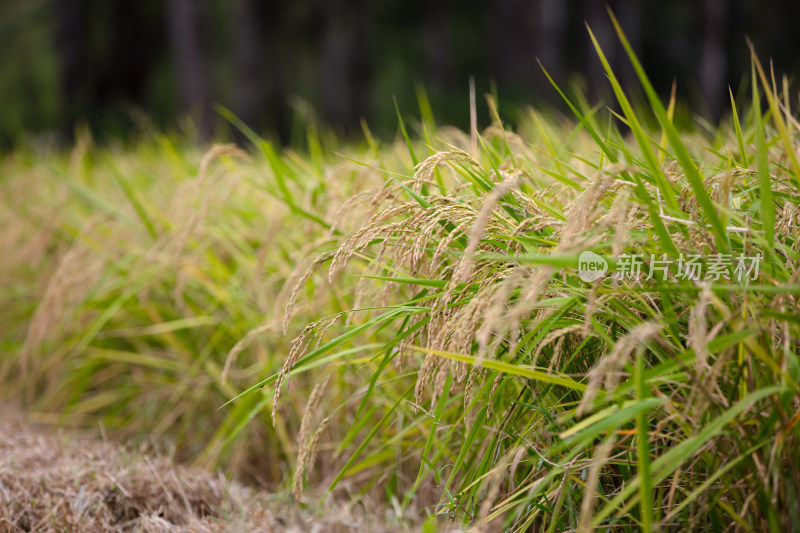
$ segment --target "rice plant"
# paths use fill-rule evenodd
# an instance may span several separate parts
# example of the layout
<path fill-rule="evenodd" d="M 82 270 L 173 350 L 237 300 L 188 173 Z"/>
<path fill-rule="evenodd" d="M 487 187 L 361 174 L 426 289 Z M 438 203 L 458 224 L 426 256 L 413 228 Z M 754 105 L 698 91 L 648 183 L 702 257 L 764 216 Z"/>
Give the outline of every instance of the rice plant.
<path fill-rule="evenodd" d="M 790 108 L 788 82 L 779 85 L 754 54 L 748 102 L 731 100 L 730 117 L 715 130 L 683 130 L 674 125 L 675 100 L 662 103 L 617 25 L 648 106 L 633 105 L 597 45 L 616 100 L 606 108 L 552 85 L 574 116 L 566 120 L 543 109 L 530 110 L 514 131 L 501 121 L 496 99 L 486 98 L 493 124 L 481 132 L 439 127 L 420 92 L 421 120 L 410 120 L 398 110 L 399 142 L 381 144 L 365 126 L 362 146 L 344 146 L 313 124 L 301 149 L 280 151 L 220 109 L 253 142 L 251 152 L 221 144 L 204 153 L 164 135 L 131 147 L 94 148 L 86 135 L 70 154 L 18 152 L 0 162 L 4 259 L 0 287 L 5 309 L 0 327 L 5 355 L 0 362 L 3 395 L 20 399 L 39 421 L 116 429 L 126 435 L 171 442 L 178 458 L 221 467 L 273 488 L 292 489 L 296 503 L 313 506 L 320 484 L 334 496 L 355 501 L 378 497 L 396 517 L 429 515 L 462 526 L 511 531 L 618 530 L 795 530 L 800 486 L 798 371 L 798 184 L 798 127 Z"/>
<path fill-rule="evenodd" d="M 133 439 L 165 443 L 181 458 L 209 466 L 223 464 L 246 478 L 275 487 L 287 473 L 302 409 L 295 420 L 288 416 L 279 424 L 253 425 L 234 443 L 225 438 L 258 399 L 250 395 L 220 409 L 248 384 L 276 372 L 282 365 L 281 306 L 275 304 L 298 258 L 329 231 L 320 217 L 333 216 L 341 195 L 350 195 L 366 174 L 352 164 L 315 161 L 290 151 L 279 155 L 267 141 L 259 141 L 261 155 L 250 155 L 231 145 L 218 145 L 205 153 L 165 135 L 132 147 L 96 148 L 86 134 L 71 153 L 44 155 L 20 151 L 3 160 L 3 235 L 2 296 L 6 310 L 0 325 L 6 355 L 0 362 L 3 396 L 24 404 L 36 421 L 105 428 Z M 305 304 L 299 309 L 301 320 L 311 320 L 318 310 L 336 311 L 334 298 Z M 244 337 L 255 328 L 262 333 L 252 346 Z M 341 184 L 315 168 L 347 179 Z M 238 345 L 243 353 L 228 357 Z M 302 406 L 304 392 L 295 400 Z"/>
<path fill-rule="evenodd" d="M 505 129 L 490 98 L 494 124 L 477 139 L 481 150 L 470 151 L 469 138 L 441 136 L 435 150 L 408 173 L 385 167 L 384 184 L 363 200 L 355 230 L 341 237 L 338 247 L 309 263 L 308 269 L 325 269 L 333 286 L 355 285 L 355 306 L 318 320 L 297 336 L 282 371 L 257 385 L 274 384 L 273 420 L 280 420 L 282 385 L 294 376 L 321 364 L 331 369 L 345 365 L 361 376 L 362 388 L 346 402 L 317 415 L 349 429 L 336 448 L 347 460 L 329 487 L 351 478 L 368 479 L 385 488 L 387 498 L 465 523 L 513 531 L 704 529 L 789 531 L 798 528 L 791 518 L 798 512 L 798 318 L 798 197 L 797 124 L 790 112 L 786 84 L 780 91 L 753 54 L 752 97 L 747 115 L 740 116 L 732 97 L 731 118 L 715 135 L 681 134 L 673 123 L 674 99 L 666 107 L 656 94 L 620 28 L 616 26 L 650 107 L 635 110 L 595 42 L 621 111 L 604 120 L 597 108 L 587 109 L 555 87 L 575 114 L 576 124 L 548 123 L 532 114 L 533 142 Z M 298 497 L 309 465 L 303 462 L 295 478 Z M 301 447 L 313 449 L 320 435 L 300 435 Z M 349 264 L 359 281 L 345 281 L 340 274 Z M 409 160 L 418 159 L 409 143 Z"/>

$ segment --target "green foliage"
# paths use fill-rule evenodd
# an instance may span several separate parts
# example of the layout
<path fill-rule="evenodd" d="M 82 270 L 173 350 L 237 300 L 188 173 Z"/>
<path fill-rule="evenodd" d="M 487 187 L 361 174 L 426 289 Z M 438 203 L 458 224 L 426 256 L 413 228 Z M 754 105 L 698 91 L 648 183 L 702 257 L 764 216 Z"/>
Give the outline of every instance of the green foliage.
<path fill-rule="evenodd" d="M 435 513 L 478 524 L 496 521 L 506 530 L 558 530 L 611 527 L 647 531 L 668 525 L 681 528 L 791 529 L 797 479 L 797 383 L 798 322 L 790 317 L 800 288 L 797 282 L 796 174 L 793 164 L 797 133 L 787 130 L 793 119 L 778 106 L 782 96 L 761 77 L 772 115 L 761 116 L 758 87 L 754 87 L 754 107 L 746 124 L 735 113 L 713 141 L 679 132 L 655 92 L 620 32 L 663 135 L 660 144 L 644 125 L 651 122 L 629 103 L 607 62 L 603 62 L 635 144 L 623 139 L 613 119 L 601 127 L 594 113 L 567 100 L 581 126 L 542 122 L 534 113 L 534 137 L 523 139 L 505 130 L 498 118 L 480 139 L 480 155 L 443 146 L 404 178 L 388 175 L 386 189 L 374 197 L 378 206 L 354 234 L 342 238 L 329 269 L 332 281 L 350 258 L 363 266 L 361 283 L 372 282 L 385 293 L 380 301 L 363 288 L 359 302 L 388 302 L 375 311 L 354 307 L 340 336 L 288 362 L 283 372 L 259 385 L 277 382 L 326 356 L 339 342 L 370 331 L 364 342 L 378 343 L 360 373 L 369 386 L 357 402 L 350 400 L 329 411 L 352 428 L 340 449 L 350 457 L 330 486 L 371 471 L 374 480 L 391 479 L 388 496 L 423 506 L 427 500 L 421 487 L 433 485 L 440 494 Z M 623 254 L 678 260 L 695 254 L 707 269 L 715 257 L 763 257 L 757 280 L 735 276 L 735 261 L 713 281 L 689 281 L 673 266 L 660 280 L 648 259 L 642 279 L 608 276 L 589 283 L 578 276 L 578 254 L 587 249 L 608 258 L 613 267 Z M 404 135 L 410 158 L 415 161 L 415 150 Z"/>
<path fill-rule="evenodd" d="M 401 515 L 415 512 L 513 531 L 715 529 L 791 531 L 800 489 L 798 350 L 798 185 L 796 123 L 755 57 L 752 108 L 735 110 L 713 138 L 681 131 L 672 122 L 675 101 L 664 107 L 620 33 L 651 107 L 635 108 L 604 61 L 623 115 L 603 112 L 555 87 L 575 114 L 576 123 L 548 118 L 538 109 L 516 134 L 502 125 L 495 100 L 488 101 L 493 124 L 473 141 L 468 134 L 435 125 L 424 93 L 420 92 L 421 123 L 397 113 L 403 138 L 382 146 L 366 130 L 366 147 L 339 147 L 328 137 L 309 130 L 307 152 L 281 151 L 246 130 L 257 149 L 249 155 L 225 145 L 201 154 L 164 136 L 129 151 L 93 149 L 85 138 L 71 154 L 40 157 L 18 152 L 3 163 L 5 260 L 0 290 L 8 313 L 0 326 L 7 354 L 0 365 L 3 389 L 23 396 L 39 416 L 171 437 L 182 455 L 205 464 L 221 463 L 276 483 L 297 468 L 295 492 L 302 503 L 303 476 L 343 496 L 379 495 Z M 706 269 L 722 253 L 732 260 L 714 281 L 692 281 L 674 266 L 691 255 Z M 579 276 L 578 260 L 584 250 L 607 258 L 610 272 L 590 282 Z M 755 279 L 737 279 L 736 258 L 760 254 L 763 260 Z M 646 258 L 639 280 L 612 275 L 632 253 Z M 652 258 L 673 262 L 658 272 Z"/>
<path fill-rule="evenodd" d="M 176 445 L 179 456 L 209 465 L 223 462 L 244 474 L 277 483 L 293 459 L 299 418 L 285 417 L 276 427 L 266 423 L 243 432 L 234 444 L 227 436 L 259 398 L 254 395 L 230 402 L 246 385 L 280 370 L 286 343 L 281 335 L 282 309 L 279 297 L 297 262 L 326 235 L 337 204 L 327 197 L 327 186 L 336 186 L 336 194 L 350 194 L 361 180 L 360 169 L 342 170 L 348 182 L 336 184 L 308 171 L 306 159 L 290 151 L 279 156 L 267 142 L 260 143 L 264 154 L 253 157 L 232 146 L 216 146 L 205 154 L 164 136 L 131 148 L 99 149 L 85 133 L 71 153 L 57 156 L 16 152 L 3 162 L 2 222 L 5 228 L 2 297 L 8 311 L 0 324 L 5 354 L 0 363 L 5 396 L 19 398 L 43 421 L 106 426 L 140 438 L 165 436 Z M 309 306 L 307 310 L 337 312 L 340 307 L 331 296 Z M 248 337 L 235 361 L 227 359 L 232 348 L 254 328 L 262 333 Z M 315 314 L 301 311 L 298 321 L 311 320 Z M 296 401 L 302 410 L 302 390 Z M 259 445 L 271 441 L 268 450 Z"/>

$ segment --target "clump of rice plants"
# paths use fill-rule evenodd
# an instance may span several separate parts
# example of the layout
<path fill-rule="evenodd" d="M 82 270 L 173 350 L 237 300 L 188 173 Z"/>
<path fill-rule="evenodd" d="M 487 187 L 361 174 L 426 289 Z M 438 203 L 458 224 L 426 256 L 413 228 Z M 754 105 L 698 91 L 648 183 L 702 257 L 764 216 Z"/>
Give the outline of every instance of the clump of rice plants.
<path fill-rule="evenodd" d="M 800 126 L 791 113 L 789 88 L 765 72 L 755 55 L 748 101 L 731 101 L 730 118 L 715 131 L 683 131 L 673 124 L 674 99 L 664 106 L 620 32 L 649 107 L 633 106 L 597 47 L 617 101 L 612 112 L 555 88 L 575 115 L 572 122 L 532 109 L 513 132 L 501 121 L 494 98 L 487 101 L 493 124 L 478 135 L 436 125 L 422 92 L 419 123 L 400 122 L 401 142 L 378 144 L 366 127 L 363 146 L 344 146 L 310 126 L 305 149 L 279 151 L 222 110 L 254 143 L 251 153 L 225 144 L 204 152 L 162 134 L 133 146 L 94 147 L 85 135 L 70 154 L 18 151 L 0 162 L 1 281 L 2 397 L 17 399 L 39 421 L 97 427 L 172 442 L 179 458 L 226 468 L 266 485 L 291 489 L 303 505 L 319 485 L 354 500 L 379 495 L 396 517 L 428 514 L 463 525 L 515 531 L 703 529 L 791 531 L 800 493 L 798 349 Z"/>
<path fill-rule="evenodd" d="M 672 121 L 674 100 L 666 107 L 657 96 L 625 38 L 619 31 L 650 107 L 635 110 L 597 46 L 620 109 L 606 120 L 556 88 L 576 115 L 577 124 L 548 121 L 532 112 L 527 139 L 504 128 L 490 99 L 494 124 L 476 140 L 442 130 L 423 120 L 429 157 L 419 158 L 420 146 L 408 143 L 414 173 L 383 165 L 383 185 L 348 201 L 352 229 L 297 271 L 295 285 L 301 289 L 320 271 L 334 287 L 354 289 L 354 306 L 313 321 L 295 340 L 281 371 L 251 388 L 274 384 L 273 420 L 281 420 L 285 384 L 306 372 L 356 375 L 362 386 L 342 402 L 322 402 L 316 388 L 306 416 L 324 423 L 300 433 L 301 460 L 295 478 L 296 495 L 302 497 L 304 475 L 313 470 L 314 450 L 329 427 L 337 427 L 333 456 L 345 461 L 329 488 L 348 480 L 380 488 L 399 510 L 411 505 L 462 523 L 514 531 L 703 529 L 784 532 L 796 527 L 800 489 L 798 326 L 800 203 L 799 125 L 791 115 L 787 85 L 778 88 L 753 55 L 752 97 L 742 115 L 731 97 L 731 117 L 714 135 L 680 133 Z M 296 289 L 288 299 L 287 316 L 298 301 Z"/>
<path fill-rule="evenodd" d="M 259 399 L 252 395 L 230 402 L 249 384 L 277 372 L 283 363 L 282 306 L 276 303 L 300 257 L 326 236 L 342 198 L 354 194 L 370 172 L 336 156 L 310 156 L 289 150 L 280 153 L 260 138 L 254 154 L 227 144 L 202 151 L 177 138 L 159 134 L 131 146 L 94 146 L 86 131 L 70 154 L 18 150 L 3 160 L 0 208 L 4 259 L 0 269 L 0 294 L 4 309 L 0 330 L 3 346 L 0 370 L 2 397 L 20 403 L 38 422 L 106 429 L 110 433 L 169 445 L 179 458 L 208 466 L 223 465 L 245 478 L 274 487 L 287 475 L 295 453 L 294 435 L 299 428 L 307 391 L 302 388 L 285 398 L 298 404 L 297 416 L 285 416 L 274 428 L 265 413 L 261 424 L 251 424 L 234 443 L 228 436 Z M 334 312 L 340 308 L 333 297 L 322 294 L 298 307 L 300 321 L 311 321 L 317 312 Z M 245 337 L 252 330 L 260 332 L 258 344 Z M 310 133 L 310 144 L 325 143 Z M 359 147 L 342 149 L 355 157 Z"/>

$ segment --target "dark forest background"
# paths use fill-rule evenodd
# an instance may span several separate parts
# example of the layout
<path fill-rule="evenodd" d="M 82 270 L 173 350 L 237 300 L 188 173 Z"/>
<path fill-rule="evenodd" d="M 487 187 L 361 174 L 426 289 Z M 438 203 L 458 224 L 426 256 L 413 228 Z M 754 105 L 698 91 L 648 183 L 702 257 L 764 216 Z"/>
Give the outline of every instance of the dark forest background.
<path fill-rule="evenodd" d="M 202 139 L 226 134 L 227 125 L 212 108 L 217 103 L 230 109 L 258 132 L 290 142 L 294 125 L 316 118 L 342 132 L 357 132 L 362 116 L 377 131 L 391 134 L 396 126 L 393 95 L 403 111 L 416 111 L 416 87 L 425 87 L 438 121 L 465 127 L 468 119 L 468 77 L 475 76 L 479 95 L 495 85 L 507 114 L 518 106 L 558 102 L 536 61 L 538 57 L 560 84 L 579 83 L 591 98 L 603 97 L 607 83 L 583 25 L 589 23 L 624 81 L 632 82 L 632 74 L 618 45 L 602 1 L 520 0 L 299 0 L 292 2 L 263 2 L 256 0 L 0 0 L 0 144 L 9 145 L 34 133 L 69 141 L 77 124 L 88 124 L 96 137 L 125 136 L 148 127 L 184 129 Z M 792 75 L 800 70 L 800 3 L 795 0 L 688 0 L 672 1 L 619 0 L 610 2 L 651 77 L 665 95 L 677 79 L 679 94 L 692 110 L 717 120 L 728 102 L 727 85 L 737 88 L 749 74 L 749 54 L 744 36 L 750 36 L 762 58 L 773 58 L 777 72 Z"/>

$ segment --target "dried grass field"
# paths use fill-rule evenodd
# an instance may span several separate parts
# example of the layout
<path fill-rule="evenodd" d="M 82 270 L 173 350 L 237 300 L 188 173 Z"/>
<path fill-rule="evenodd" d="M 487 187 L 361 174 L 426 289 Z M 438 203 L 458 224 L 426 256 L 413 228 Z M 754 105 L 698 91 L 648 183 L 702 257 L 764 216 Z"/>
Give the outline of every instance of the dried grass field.
<path fill-rule="evenodd" d="M 181 531 L 192 532 L 311 532 L 364 531 L 387 532 L 401 530 L 381 525 L 360 506 L 320 505 L 312 512 L 297 510 L 283 504 L 280 496 L 246 487 L 203 469 L 176 466 L 170 459 L 154 450 L 140 447 L 129 449 L 116 442 L 107 442 L 72 431 L 57 431 L 33 424 L 18 413 L 4 413 L 0 418 L 0 531 L 161 532 Z"/>

